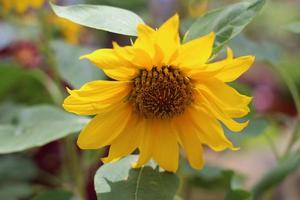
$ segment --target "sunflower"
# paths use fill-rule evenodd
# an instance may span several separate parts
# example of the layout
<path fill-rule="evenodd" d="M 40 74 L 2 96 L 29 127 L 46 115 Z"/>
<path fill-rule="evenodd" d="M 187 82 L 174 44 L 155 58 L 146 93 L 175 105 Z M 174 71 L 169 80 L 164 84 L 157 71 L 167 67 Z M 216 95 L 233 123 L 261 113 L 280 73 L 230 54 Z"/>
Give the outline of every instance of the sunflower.
<path fill-rule="evenodd" d="M 233 119 L 245 116 L 249 111 L 248 105 L 252 98 L 240 94 L 225 83 L 234 81 L 250 67 L 254 60 L 254 56 L 247 56 L 234 58 L 232 51 L 228 49 L 227 59 L 212 63 L 208 61 L 212 54 L 215 33 L 211 33 L 181 45 L 178 32 L 179 24 L 179 15 L 174 15 L 162 25 L 159 29 L 155 30 L 145 24 L 141 24 L 137 26 L 138 37 L 132 46 L 120 47 L 117 43 L 113 43 L 113 49 L 100 49 L 81 57 L 89 60 L 99 67 L 112 79 L 111 81 L 99 80 L 90 82 L 84 85 L 78 90 L 68 90 L 70 95 L 65 100 L 63 106 L 67 111 L 82 115 L 96 115 L 81 132 L 77 142 L 81 149 L 96 149 L 110 145 L 109 155 L 102 160 L 106 163 L 123 157 L 138 149 L 139 157 L 132 167 L 140 168 L 152 158 L 160 167 L 173 173 L 178 169 L 179 155 L 179 145 L 183 148 L 190 164 L 193 168 L 200 169 L 204 166 L 203 147 L 205 145 L 218 152 L 226 149 L 236 149 L 230 141 L 224 135 L 222 123 L 234 132 L 240 131 L 248 125 L 248 121 L 240 123 Z"/>
<path fill-rule="evenodd" d="M 16 11 L 16 12 L 21 14 L 27 11 L 30 7 L 33 8 L 39 8 L 44 4 L 44 0 L 0 0 L 0 3 L 3 7 L 4 11 L 8 12 L 14 8 Z"/>

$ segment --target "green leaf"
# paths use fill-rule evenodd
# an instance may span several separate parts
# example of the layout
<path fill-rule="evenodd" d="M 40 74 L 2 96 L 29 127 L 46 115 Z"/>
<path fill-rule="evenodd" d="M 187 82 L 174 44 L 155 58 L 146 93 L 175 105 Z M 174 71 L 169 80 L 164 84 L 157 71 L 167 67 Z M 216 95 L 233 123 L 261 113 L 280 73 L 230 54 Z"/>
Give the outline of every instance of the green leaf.
<path fill-rule="evenodd" d="M 237 37 L 230 41 L 229 46 L 234 49 L 239 50 L 235 52 L 235 56 L 251 55 L 255 55 L 256 60 L 266 61 L 272 64 L 277 64 L 280 62 L 281 56 L 282 51 L 279 45 L 277 45 L 273 42 L 262 41 L 258 43 L 249 39 L 242 35 Z"/>
<path fill-rule="evenodd" d="M 74 195 L 70 192 L 60 189 L 56 189 L 48 191 L 47 191 L 43 193 L 38 195 L 34 198 L 31 200 L 75 200 Z"/>
<path fill-rule="evenodd" d="M 1 176 L 0 184 L 3 184 L 12 181 L 14 182 L 19 181 L 27 181 L 31 180 L 37 176 L 37 172 L 38 170 L 36 166 L 34 164 L 31 159 L 25 157 L 8 155 L 9 156 L 1 156 L 0 159 L 0 178 Z M 22 166 L 22 170 L 20 170 L 20 166 Z"/>
<path fill-rule="evenodd" d="M 252 20 L 262 8 L 265 3 L 265 0 L 256 0 L 249 2 L 243 2 L 235 4 L 209 12 L 203 16 L 199 17 L 191 26 L 186 34 L 184 41 L 185 42 L 192 40 L 209 33 L 210 32 L 216 32 L 216 37 L 214 49 L 214 53 L 220 51 L 225 44 L 230 40 L 237 35 L 244 29 L 246 25 L 250 23 Z"/>
<path fill-rule="evenodd" d="M 132 12 L 128 10 L 123 9 L 109 6 L 93 5 L 85 5 L 81 4 L 70 6 L 58 6 L 51 3 L 51 7 L 58 16 L 69 20 L 75 23 L 88 27 L 120 34 L 132 36 L 137 36 L 137 25 L 144 22 L 139 16 Z"/>
<path fill-rule="evenodd" d="M 14 99 L 16 101 L 24 103 L 50 103 L 52 102 L 49 94 L 39 79 L 39 74 L 36 70 L 32 70 L 24 69 L 20 67 L 10 64 L 4 62 L 0 62 L 0 101 L 10 98 Z"/>
<path fill-rule="evenodd" d="M 4 115 L 0 115 L 0 124 L 7 124 L 14 123 L 16 119 L 16 117 L 19 111 L 24 108 L 24 105 L 18 104 L 11 102 L 8 101 L 3 103 L 0 106 L 0 113 L 7 113 Z"/>
<path fill-rule="evenodd" d="M 33 191 L 33 187 L 31 185 L 24 183 L 10 183 L 8 184 L 2 185 L 0 188 L 0 199 L 3 200 L 14 200 L 27 199 Z"/>
<path fill-rule="evenodd" d="M 295 22 L 290 24 L 287 26 L 287 30 L 289 30 L 291 32 L 295 33 L 300 34 L 300 20 L 299 22 Z"/>
<path fill-rule="evenodd" d="M 286 56 L 288 57 L 284 57 L 284 58 L 280 64 L 281 67 L 286 70 L 286 74 L 287 72 L 290 78 L 291 77 L 294 82 L 299 86 L 300 84 L 300 78 L 299 61 L 299 57 L 295 56 Z"/>
<path fill-rule="evenodd" d="M 198 187 L 210 190 L 221 189 L 226 190 L 230 189 L 232 184 L 232 180 L 235 175 L 233 171 L 231 170 L 226 170 L 221 168 L 221 167 L 209 165 L 205 165 L 203 169 L 199 171 L 192 168 L 189 164 L 185 159 L 181 159 L 179 171 L 179 173 L 186 177 L 189 185 L 192 186 Z"/>
<path fill-rule="evenodd" d="M 132 164 L 137 160 L 137 156 L 129 156 L 117 162 L 104 165 L 97 172 L 95 178 L 95 189 L 97 193 L 98 198 L 102 200 L 110 200 L 114 199 L 131 200 L 173 200 L 179 185 L 179 181 L 178 177 L 174 174 L 166 172 L 162 172 L 152 164 L 150 164 L 140 169 L 132 169 Z"/>
<path fill-rule="evenodd" d="M 250 192 L 244 190 L 238 189 L 240 190 L 230 190 L 230 191 L 226 193 L 224 200 L 251 200 L 252 196 Z"/>
<path fill-rule="evenodd" d="M 97 67 L 90 62 L 86 60 L 79 60 L 79 57 L 85 54 L 93 52 L 93 50 L 88 48 L 84 48 L 68 44 L 62 41 L 57 40 L 52 42 L 51 46 L 55 53 L 57 63 L 59 72 L 62 78 L 73 87 L 77 88 L 81 87 L 84 83 L 95 80 L 106 79 L 106 77 L 102 71 Z"/>
<path fill-rule="evenodd" d="M 48 143 L 64 137 L 70 134 L 78 131 L 82 129 L 83 127 L 89 120 L 88 118 L 75 116 L 55 107 L 45 105 L 41 105 L 22 109 L 18 115 L 17 120 L 17 125 L 4 124 L 0 125 L 0 153 L 9 153 L 21 151 L 27 149 L 34 147 L 38 147 L 44 145 Z"/>
<path fill-rule="evenodd" d="M 276 166 L 264 175 L 261 179 L 253 188 L 253 193 L 255 198 L 256 198 L 263 194 L 264 192 L 280 183 L 289 175 L 292 173 L 299 167 L 300 163 L 300 153 L 298 152 L 295 153 L 280 161 L 277 166 Z"/>

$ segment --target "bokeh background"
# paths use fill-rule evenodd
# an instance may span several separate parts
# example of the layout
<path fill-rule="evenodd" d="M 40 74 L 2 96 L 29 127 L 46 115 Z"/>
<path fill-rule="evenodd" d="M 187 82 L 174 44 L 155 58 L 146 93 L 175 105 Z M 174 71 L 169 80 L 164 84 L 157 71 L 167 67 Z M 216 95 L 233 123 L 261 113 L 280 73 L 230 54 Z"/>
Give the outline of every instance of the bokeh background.
<path fill-rule="evenodd" d="M 256 61 L 253 67 L 236 82 L 233 86 L 243 93 L 253 96 L 252 111 L 248 117 L 252 120 L 250 126 L 241 133 L 233 134 L 228 131 L 228 135 L 241 150 L 235 152 L 229 151 L 218 153 L 206 149 L 206 156 L 207 166 L 192 179 L 188 179 L 181 189 L 181 195 L 184 200 L 218 200 L 223 198 L 228 182 L 223 170 L 235 170 L 236 182 L 249 190 L 268 172 L 278 165 L 278 160 L 288 152 L 295 152 L 300 146 L 298 135 L 294 136 L 294 130 L 298 123 L 297 111 L 289 86 L 300 91 L 300 29 L 295 22 L 300 21 L 300 0 L 269 0 L 263 10 L 243 32 L 229 43 L 236 56 L 251 54 L 256 55 Z M 67 86 L 71 88 L 77 88 L 88 81 L 98 79 L 107 79 L 103 73 L 86 61 L 79 61 L 79 56 L 97 48 L 110 47 L 113 40 L 123 45 L 130 44 L 129 37 L 83 27 L 59 18 L 54 15 L 46 2 L 42 7 L 19 12 L 17 10 L 5 11 L 0 1 L 0 124 L 18 124 L 16 113 L 29 106 L 44 104 L 60 105 L 61 97 L 55 95 L 57 90 L 54 83 L 59 82 L 61 86 Z M 71 182 L 82 183 L 88 200 L 96 200 L 93 184 L 93 176 L 101 163 L 99 158 L 107 153 L 106 149 L 95 151 L 82 151 L 75 149 L 71 152 L 66 150 L 64 138 L 42 146 L 28 149 L 23 151 L 17 150 L 13 153 L 0 152 L 0 200 L 43 199 L 39 195 L 44 192 L 58 188 L 71 189 L 64 182 Z M 56 0 L 57 5 L 67 5 L 81 3 L 88 3 L 115 6 L 131 10 L 140 15 L 150 26 L 157 27 L 176 12 L 180 14 L 181 20 L 181 33 L 184 34 L 188 27 L 196 17 L 203 15 L 206 11 L 238 2 L 234 0 L 87 0 Z M 262 199 L 287 200 L 300 200 L 300 169 L 297 163 L 285 179 L 280 179 L 279 184 L 266 192 Z M 68 164 L 71 153 L 79 155 L 77 163 L 81 163 L 81 167 L 77 173 L 84 173 L 83 180 L 76 182 L 75 178 L 68 174 Z M 0 127 L 0 147 L 5 144 L 5 137 L 1 137 Z M 187 173 L 183 162 L 181 172 Z M 58 66 L 55 70 L 50 66 L 54 65 Z M 21 145 L 23 141 L 18 141 L 17 145 Z M 71 140 L 71 145 L 75 146 L 75 142 Z M 218 56 L 223 57 L 224 52 Z"/>

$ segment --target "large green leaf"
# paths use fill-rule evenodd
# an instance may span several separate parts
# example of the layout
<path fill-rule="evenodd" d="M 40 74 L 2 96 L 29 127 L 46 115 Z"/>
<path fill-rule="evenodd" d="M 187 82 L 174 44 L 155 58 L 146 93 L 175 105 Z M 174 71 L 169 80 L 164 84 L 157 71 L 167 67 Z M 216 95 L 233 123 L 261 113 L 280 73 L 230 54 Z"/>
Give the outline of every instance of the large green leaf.
<path fill-rule="evenodd" d="M 266 61 L 273 64 L 277 64 L 280 62 L 281 56 L 281 50 L 280 46 L 273 42 L 263 41 L 259 43 L 253 41 L 242 35 L 240 35 L 230 41 L 229 46 L 235 50 L 235 49 L 239 51 L 236 51 L 235 56 L 251 55 L 255 55 L 256 60 Z"/>
<path fill-rule="evenodd" d="M 27 199 L 33 191 L 33 187 L 30 185 L 26 183 L 7 183 L 0 187 L 0 199 L 3 200 L 14 200 Z M 21 166 L 20 166 L 18 167 L 23 167 Z"/>
<path fill-rule="evenodd" d="M 166 172 L 162 172 L 152 164 L 150 164 L 140 169 L 132 169 L 132 164 L 137 160 L 137 156 L 128 156 L 120 161 L 102 166 L 97 172 L 95 178 L 95 189 L 97 193 L 98 198 L 102 200 L 120 200 L 118 199 L 127 200 L 173 200 L 179 185 L 179 181 L 178 177 L 174 174 Z"/>
<path fill-rule="evenodd" d="M 5 115 L 0 115 L 0 124 L 5 124 L 14 123 L 14 122 L 19 111 L 23 108 L 24 108 L 24 105 L 20 104 L 18 104 L 11 102 L 8 101 L 3 103 L 0 106 L 0 113 L 5 113 Z"/>
<path fill-rule="evenodd" d="M 265 174 L 261 179 L 253 188 L 253 193 L 255 198 L 257 198 L 264 193 L 264 192 L 280 183 L 289 175 L 295 171 L 299 167 L 300 163 L 300 152 L 295 152 L 297 153 L 292 154 L 286 158 L 280 161 L 277 166 L 272 169 Z"/>
<path fill-rule="evenodd" d="M 64 137 L 72 133 L 79 131 L 90 120 L 84 117 L 80 117 L 67 113 L 60 109 L 55 107 L 44 105 L 21 109 L 17 117 L 17 125 L 4 124 L 0 125 L 0 153 L 10 153 L 24 150 L 29 148 L 41 146 L 46 144 L 50 142 Z"/>
<path fill-rule="evenodd" d="M 32 160 L 24 156 L 16 155 L 2 155 L 0 158 L 0 199 L 14 200 L 25 199 L 32 193 L 33 187 L 27 182 L 32 180 L 37 177 L 38 171 L 37 167 L 35 165 Z M 20 170 L 20 166 L 21 168 L 23 170 Z"/>
<path fill-rule="evenodd" d="M 203 16 L 199 17 L 191 26 L 186 34 L 184 41 L 185 42 L 189 41 L 209 33 L 210 32 L 216 32 L 216 38 L 215 42 L 214 51 L 217 52 L 231 39 L 241 32 L 247 24 L 249 24 L 261 9 L 265 3 L 265 0 L 256 0 L 249 2 L 247 1 L 235 4 L 209 12 Z"/>
<path fill-rule="evenodd" d="M 224 194 L 226 200 L 250 200 L 251 193 L 242 189 L 244 184 L 242 184 L 244 177 L 238 174 L 231 170 L 223 169 L 219 167 L 208 165 L 204 166 L 204 168 L 200 171 L 194 169 L 189 166 L 186 160 L 181 160 L 180 168 L 179 173 L 181 173 L 185 178 L 189 187 L 194 187 L 204 189 L 208 191 L 216 192 L 220 192 Z"/>
<path fill-rule="evenodd" d="M 32 161 L 28 158 L 19 156 L 6 155 L 0 157 L 0 178 L 1 176 L 0 182 L 0 186 L 1 184 L 5 184 L 8 182 L 27 181 L 31 180 L 37 176 L 37 168 Z M 22 166 L 22 170 L 20 170 L 20 166 Z M 26 173 L 23 172 L 26 171 Z"/>
<path fill-rule="evenodd" d="M 89 62 L 90 61 L 84 60 L 79 60 L 79 57 L 85 54 L 90 53 L 93 51 L 92 49 L 71 45 L 59 40 L 57 41 L 53 41 L 51 45 L 55 53 L 59 72 L 62 78 L 67 82 L 73 87 L 78 88 L 82 86 L 85 83 L 89 81 L 102 79 L 106 79 L 106 77 L 102 71 L 94 65 Z"/>
<path fill-rule="evenodd" d="M 95 5 L 85 5 L 81 4 L 70 6 L 59 6 L 51 4 L 52 8 L 56 14 L 60 17 L 64 18 L 81 25 L 97 29 L 125 35 L 136 36 L 137 34 L 137 25 L 144 22 L 139 16 L 132 12 L 128 10 L 123 9 L 109 6 Z"/>
<path fill-rule="evenodd" d="M 13 64 L 8 63 L 4 62 L 0 62 L 0 101 L 8 98 L 13 99 L 18 102 L 27 103 L 48 103 L 52 102 L 49 93 L 45 90 L 45 86 L 41 81 L 40 73 L 36 70 L 30 70 L 24 69 Z"/>

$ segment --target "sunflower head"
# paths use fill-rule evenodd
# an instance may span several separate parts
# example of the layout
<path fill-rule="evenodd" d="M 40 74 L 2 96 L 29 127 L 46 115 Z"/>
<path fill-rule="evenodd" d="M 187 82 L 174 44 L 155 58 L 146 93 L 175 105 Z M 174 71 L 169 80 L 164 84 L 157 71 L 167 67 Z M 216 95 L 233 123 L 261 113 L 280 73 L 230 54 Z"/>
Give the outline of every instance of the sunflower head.
<path fill-rule="evenodd" d="M 109 155 L 102 161 L 110 162 L 127 155 L 138 149 L 139 153 L 139 158 L 134 166 L 141 167 L 152 158 L 165 170 L 174 172 L 178 169 L 179 147 L 183 148 L 192 167 L 199 169 L 203 167 L 204 162 L 203 155 L 203 146 L 207 146 L 216 151 L 228 149 L 236 149 L 230 141 L 225 137 L 222 125 L 223 124 L 236 133 L 247 126 L 248 121 L 240 123 L 234 120 L 246 115 L 249 111 L 248 105 L 252 98 L 240 94 L 226 83 L 233 81 L 250 68 L 254 60 L 253 55 L 234 58 L 231 48 L 227 50 L 228 55 L 226 59 L 216 62 L 209 62 L 212 53 L 215 34 L 211 33 L 183 44 L 180 43 L 180 38 L 178 33 L 179 19 L 178 15 L 174 15 L 159 28 L 155 30 L 144 24 L 137 26 L 138 36 L 133 45 L 121 47 L 113 42 L 113 49 L 100 49 L 81 57 L 89 60 L 104 71 L 113 80 L 109 81 L 98 80 L 88 83 L 77 90 L 68 90 L 70 94 L 65 100 L 63 105 L 66 110 L 78 114 L 95 116 L 79 135 L 78 144 L 82 149 L 96 149 L 110 145 Z"/>
<path fill-rule="evenodd" d="M 193 101 L 193 86 L 189 78 L 182 75 L 180 71 L 174 67 L 168 66 L 164 66 L 160 68 L 154 67 L 150 70 L 145 69 L 140 71 L 139 75 L 133 80 L 133 88 L 130 94 L 129 99 L 130 103 L 132 103 L 134 111 L 142 117 L 153 119 L 166 119 L 174 117 L 174 116 L 183 114 L 187 106 L 189 106 Z"/>

